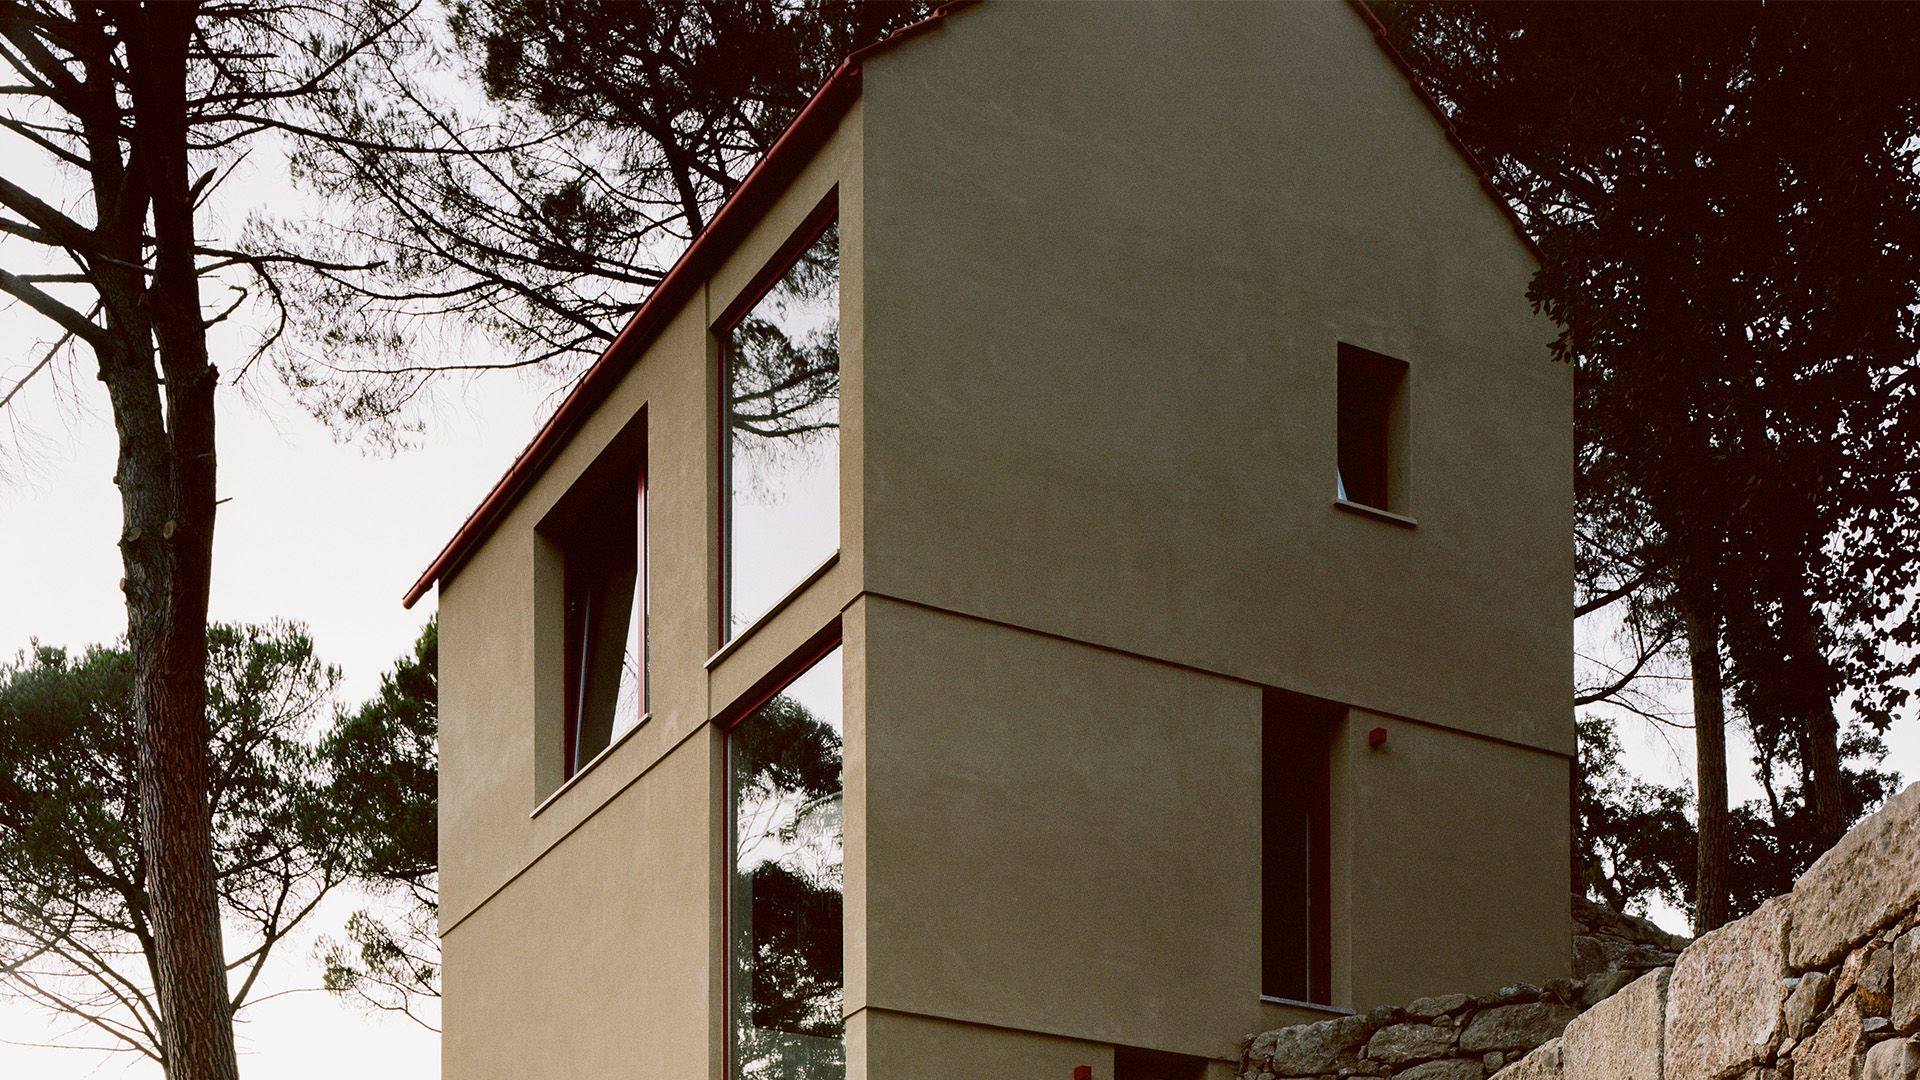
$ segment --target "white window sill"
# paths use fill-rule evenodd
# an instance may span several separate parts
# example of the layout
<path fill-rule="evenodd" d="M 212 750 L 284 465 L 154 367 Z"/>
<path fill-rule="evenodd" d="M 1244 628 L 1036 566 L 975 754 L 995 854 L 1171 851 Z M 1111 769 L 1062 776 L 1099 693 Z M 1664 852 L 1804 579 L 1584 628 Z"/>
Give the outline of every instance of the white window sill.
<path fill-rule="evenodd" d="M 1348 1016 L 1357 1015 L 1354 1009 L 1262 994 L 1259 999 L 1263 1002 L 1325 1014 L 1331 1016 Z"/>
<path fill-rule="evenodd" d="M 703 663 L 703 667 L 709 671 L 737 649 L 815 583 L 837 564 L 841 553 L 836 549 L 819 565 L 802 578 L 799 582 L 751 623 L 742 629 Z"/>
<path fill-rule="evenodd" d="M 573 773 L 567 780 L 544 799 L 529 813 L 529 819 L 535 818 L 558 800 L 578 782 L 638 731 L 646 725 L 651 716 L 650 712 L 645 714 L 630 728 L 623 732 Z"/>
<path fill-rule="evenodd" d="M 1343 499 L 1336 498 L 1333 503 L 1337 509 L 1408 528 L 1418 527 L 1415 519 L 1372 506 Z"/>

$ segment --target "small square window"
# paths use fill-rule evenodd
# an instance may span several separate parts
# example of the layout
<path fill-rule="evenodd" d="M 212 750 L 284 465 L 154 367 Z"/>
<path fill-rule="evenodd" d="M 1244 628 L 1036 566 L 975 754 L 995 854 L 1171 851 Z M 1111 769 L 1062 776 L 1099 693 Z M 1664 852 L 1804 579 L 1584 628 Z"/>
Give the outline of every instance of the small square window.
<path fill-rule="evenodd" d="M 1406 513 L 1406 362 L 1341 342 L 1338 347 L 1336 497 L 1341 500 L 1395 513 Z"/>

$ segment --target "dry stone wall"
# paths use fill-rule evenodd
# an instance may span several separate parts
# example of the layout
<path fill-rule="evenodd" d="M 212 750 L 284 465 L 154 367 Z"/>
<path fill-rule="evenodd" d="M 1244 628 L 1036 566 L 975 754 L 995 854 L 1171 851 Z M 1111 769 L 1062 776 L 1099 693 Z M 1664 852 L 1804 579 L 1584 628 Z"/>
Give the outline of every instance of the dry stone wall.
<path fill-rule="evenodd" d="M 1248 1040 L 1240 1080 L 1333 1080 L 1346 1077 L 1397 1077 L 1406 1080 L 1877 1080 L 1920 1080 L 1920 785 L 1915 783 L 1858 826 L 1802 876 L 1791 893 L 1769 901 L 1752 914 L 1686 944 L 1635 920 L 1576 904 L 1576 975 L 1544 987 L 1512 986 L 1486 997 L 1447 996 L 1264 1034 Z"/>
<path fill-rule="evenodd" d="M 1403 1007 L 1382 1006 L 1366 1014 L 1277 1030 L 1251 1039 L 1243 1054 L 1242 1080 L 1287 1080 L 1327 1077 L 1399 1077 L 1414 1080 L 1480 1080 L 1559 1034 L 1575 1016 L 1626 987 L 1645 971 L 1671 965 L 1687 941 L 1665 933 L 1648 921 L 1616 913 L 1581 898 L 1574 898 L 1575 977 L 1539 986 L 1520 983 L 1480 997 L 1458 994 L 1424 998 Z"/>
<path fill-rule="evenodd" d="M 1550 989 L 1520 984 L 1481 998 L 1458 994 L 1420 999 L 1404 1007 L 1383 1006 L 1369 1013 L 1277 1030 L 1255 1037 L 1246 1048 L 1241 1076 L 1245 1080 L 1332 1077 L 1401 1077 L 1416 1080 L 1479 1080 L 1559 1033 L 1577 1013 L 1569 979 Z"/>

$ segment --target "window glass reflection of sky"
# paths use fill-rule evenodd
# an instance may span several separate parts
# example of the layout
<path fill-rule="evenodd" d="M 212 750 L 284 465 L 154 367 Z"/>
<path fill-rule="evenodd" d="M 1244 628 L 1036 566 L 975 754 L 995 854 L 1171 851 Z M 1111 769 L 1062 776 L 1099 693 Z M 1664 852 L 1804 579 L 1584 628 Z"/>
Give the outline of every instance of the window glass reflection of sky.
<path fill-rule="evenodd" d="M 724 635 L 729 639 L 756 620 L 839 547 L 839 321 L 838 230 L 830 226 L 728 334 L 728 606 Z"/>

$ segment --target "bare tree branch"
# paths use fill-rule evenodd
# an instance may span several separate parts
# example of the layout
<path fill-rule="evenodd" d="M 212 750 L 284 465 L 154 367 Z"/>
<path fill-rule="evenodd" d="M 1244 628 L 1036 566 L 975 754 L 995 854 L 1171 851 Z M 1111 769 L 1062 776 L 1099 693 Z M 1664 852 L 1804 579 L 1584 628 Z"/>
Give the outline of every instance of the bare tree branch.
<path fill-rule="evenodd" d="M 12 295 L 60 326 L 66 333 L 95 345 L 103 345 L 106 340 L 106 331 L 72 308 L 56 299 L 22 276 L 0 269 L 0 291 Z"/>

